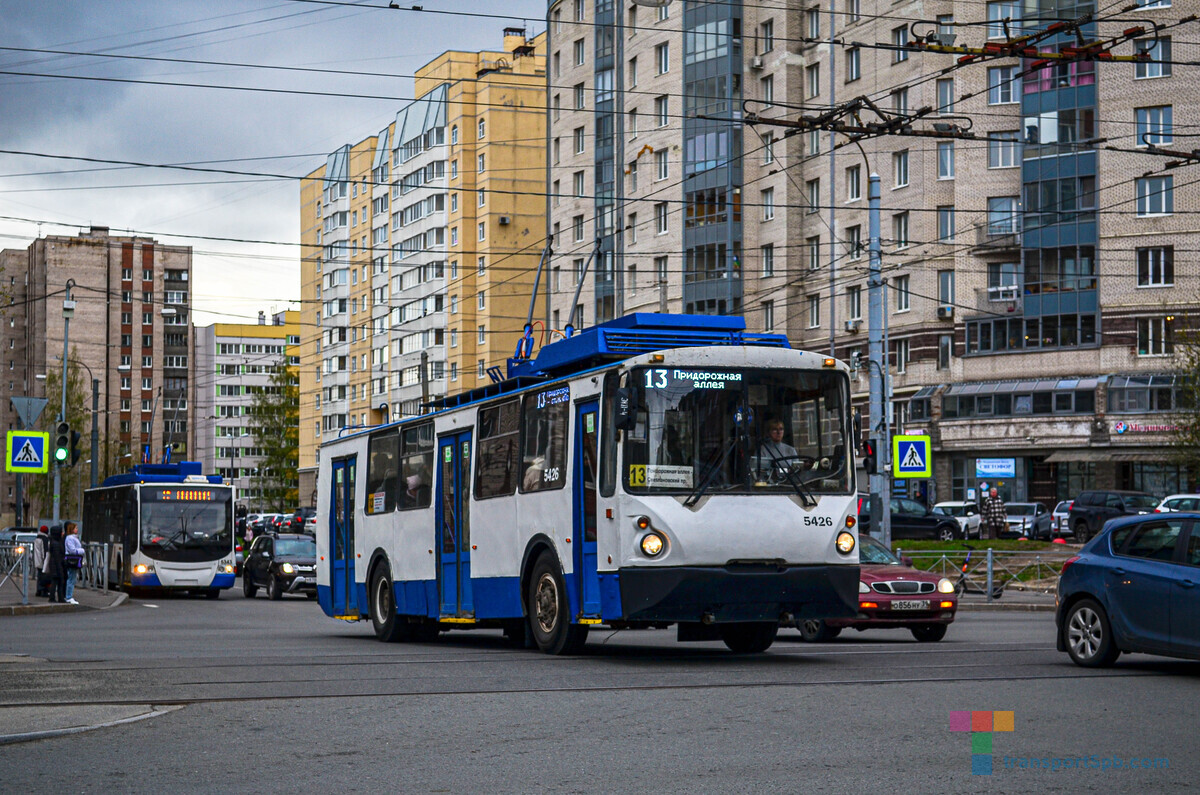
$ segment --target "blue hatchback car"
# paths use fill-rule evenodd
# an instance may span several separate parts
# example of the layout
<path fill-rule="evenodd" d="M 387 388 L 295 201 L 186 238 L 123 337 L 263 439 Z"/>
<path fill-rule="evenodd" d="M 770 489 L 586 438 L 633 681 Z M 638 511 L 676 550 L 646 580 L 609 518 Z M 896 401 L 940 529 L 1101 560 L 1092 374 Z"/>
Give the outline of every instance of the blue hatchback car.
<path fill-rule="evenodd" d="M 1083 547 L 1079 554 L 1066 562 L 1058 584 L 1057 647 L 1082 667 L 1110 666 L 1122 652 L 1138 652 L 1200 660 L 1200 513 L 1171 513 L 1133 516 L 1109 521 L 1101 533 Z"/>

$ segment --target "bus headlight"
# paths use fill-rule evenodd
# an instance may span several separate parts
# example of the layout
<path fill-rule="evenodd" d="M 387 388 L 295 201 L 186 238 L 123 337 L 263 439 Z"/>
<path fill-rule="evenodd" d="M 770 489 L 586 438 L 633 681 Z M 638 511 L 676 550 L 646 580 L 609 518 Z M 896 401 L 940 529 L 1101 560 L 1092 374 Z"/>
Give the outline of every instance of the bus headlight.
<path fill-rule="evenodd" d="M 295 570 L 292 564 L 286 562 L 281 565 L 281 571 L 286 574 L 293 574 Z"/>
<path fill-rule="evenodd" d="M 843 531 L 838 534 L 836 541 L 836 546 L 839 552 L 843 554 L 849 554 L 855 549 L 855 539 L 852 533 Z"/>
<path fill-rule="evenodd" d="M 955 586 L 948 578 L 941 578 L 937 585 L 938 592 L 946 594 L 953 593 L 955 592 Z"/>
<path fill-rule="evenodd" d="M 649 557 L 656 557 L 661 554 L 665 547 L 665 542 L 662 536 L 655 533 L 649 533 L 641 539 L 641 550 Z"/>
<path fill-rule="evenodd" d="M 138 575 L 142 575 L 154 572 L 154 567 L 150 564 L 139 563 L 134 566 L 133 572 Z"/>
<path fill-rule="evenodd" d="M 223 573 L 230 574 L 234 573 L 234 566 L 231 564 L 224 564 L 222 568 Z"/>

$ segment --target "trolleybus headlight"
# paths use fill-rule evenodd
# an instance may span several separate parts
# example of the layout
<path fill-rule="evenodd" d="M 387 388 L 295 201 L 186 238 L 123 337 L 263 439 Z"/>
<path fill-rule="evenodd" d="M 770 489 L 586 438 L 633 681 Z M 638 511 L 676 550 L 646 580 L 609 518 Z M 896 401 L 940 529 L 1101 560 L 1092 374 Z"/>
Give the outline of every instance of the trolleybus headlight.
<path fill-rule="evenodd" d="M 642 538 L 641 543 L 642 550 L 648 557 L 655 557 L 661 554 L 665 547 L 664 538 L 656 533 L 649 533 Z"/>
<path fill-rule="evenodd" d="M 860 580 L 859 587 L 859 593 L 870 593 L 871 589 L 866 583 Z"/>
<path fill-rule="evenodd" d="M 140 575 L 151 573 L 153 573 L 154 569 L 153 565 L 141 563 L 134 566 L 134 573 Z"/>
<path fill-rule="evenodd" d="M 286 562 L 281 565 L 281 571 L 286 574 L 292 574 L 295 570 L 292 564 Z"/>
<path fill-rule="evenodd" d="M 231 574 L 234 573 L 234 566 L 231 564 L 225 564 L 222 568 L 223 572 L 227 574 Z"/>
<path fill-rule="evenodd" d="M 945 594 L 953 593 L 955 590 L 954 584 L 948 578 L 941 578 L 937 585 L 938 592 Z"/>
<path fill-rule="evenodd" d="M 855 546 L 855 539 L 852 533 L 844 531 L 838 534 L 836 541 L 836 546 L 839 552 L 843 554 L 848 554 L 854 550 Z"/>

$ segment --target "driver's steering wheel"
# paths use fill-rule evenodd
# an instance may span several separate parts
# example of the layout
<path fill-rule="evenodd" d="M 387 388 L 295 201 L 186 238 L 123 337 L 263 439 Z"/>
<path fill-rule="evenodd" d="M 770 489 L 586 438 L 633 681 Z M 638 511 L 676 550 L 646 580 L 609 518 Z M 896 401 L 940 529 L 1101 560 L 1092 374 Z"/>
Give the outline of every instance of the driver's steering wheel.
<path fill-rule="evenodd" d="M 797 455 L 795 456 L 781 456 L 763 460 L 767 481 L 772 484 L 787 483 L 789 474 L 801 472 L 812 468 L 817 460 L 810 456 Z"/>

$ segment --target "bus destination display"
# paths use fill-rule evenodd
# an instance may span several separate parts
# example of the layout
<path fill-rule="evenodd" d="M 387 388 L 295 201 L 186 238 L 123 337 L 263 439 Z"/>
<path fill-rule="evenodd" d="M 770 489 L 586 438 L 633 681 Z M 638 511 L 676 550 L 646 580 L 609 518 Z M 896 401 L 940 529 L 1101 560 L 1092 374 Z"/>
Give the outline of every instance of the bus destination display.
<path fill-rule="evenodd" d="M 144 490 L 143 499 L 147 497 L 153 501 L 170 502 L 209 502 L 224 499 L 224 493 L 219 495 L 212 489 L 180 488 L 156 488 Z"/>

